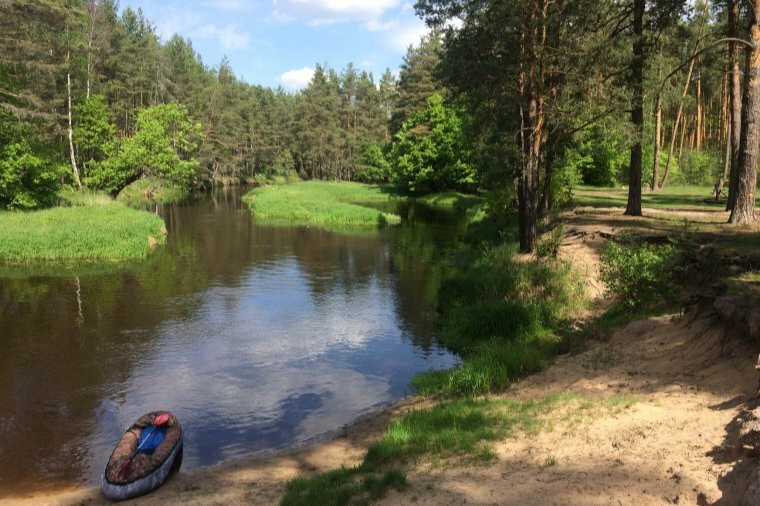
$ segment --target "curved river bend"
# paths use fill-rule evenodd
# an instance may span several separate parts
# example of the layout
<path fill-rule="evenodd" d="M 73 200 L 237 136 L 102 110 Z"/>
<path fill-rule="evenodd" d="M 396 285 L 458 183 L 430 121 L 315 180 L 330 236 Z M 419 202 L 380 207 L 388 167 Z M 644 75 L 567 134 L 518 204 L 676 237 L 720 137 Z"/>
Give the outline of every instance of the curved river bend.
<path fill-rule="evenodd" d="M 347 235 L 306 228 L 274 228 L 255 225 L 241 199 L 244 189 L 227 189 L 181 204 L 156 209 L 168 223 L 168 244 L 145 261 L 131 266 L 0 267 L 0 497 L 96 481 L 117 439 L 134 418 L 153 409 L 171 409 L 185 427 L 185 470 L 299 443 L 349 424 L 361 413 L 409 393 L 409 380 L 419 371 L 453 366 L 455 359 L 437 346 L 432 318 L 436 290 L 464 224 L 458 214 L 406 203 L 397 205 L 404 224 L 374 233 Z"/>

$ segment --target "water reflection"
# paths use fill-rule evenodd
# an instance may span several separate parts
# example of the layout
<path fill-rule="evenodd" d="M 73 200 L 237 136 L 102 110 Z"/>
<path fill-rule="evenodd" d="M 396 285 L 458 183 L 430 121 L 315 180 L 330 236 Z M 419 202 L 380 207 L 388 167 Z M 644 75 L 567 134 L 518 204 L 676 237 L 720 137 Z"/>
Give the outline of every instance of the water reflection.
<path fill-rule="evenodd" d="M 307 228 L 256 227 L 241 200 L 241 190 L 226 190 L 180 205 L 158 208 L 170 230 L 167 246 L 142 263 L 131 265 L 98 265 L 51 268 L 0 268 L 0 471 L 0 496 L 95 479 L 123 428 L 143 412 L 164 407 L 174 410 L 186 428 L 186 467 L 206 465 L 261 450 L 284 447 L 344 425 L 373 405 L 384 403 L 407 393 L 409 379 L 419 370 L 450 366 L 453 359 L 435 346 L 431 298 L 444 271 L 449 250 L 462 230 L 457 215 L 406 205 L 400 207 L 406 223 L 372 235 L 351 236 Z"/>

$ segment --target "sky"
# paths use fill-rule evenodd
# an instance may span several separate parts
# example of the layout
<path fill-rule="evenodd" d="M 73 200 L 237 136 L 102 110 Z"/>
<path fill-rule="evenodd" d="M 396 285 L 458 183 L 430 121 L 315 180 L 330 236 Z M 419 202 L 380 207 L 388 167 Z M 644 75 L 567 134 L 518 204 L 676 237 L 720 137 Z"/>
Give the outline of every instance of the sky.
<path fill-rule="evenodd" d="M 236 75 L 249 83 L 273 87 L 280 85 L 291 92 L 307 85 L 315 65 L 326 63 L 340 72 L 350 61 L 359 69 L 373 72 L 376 82 L 387 67 L 396 73 L 409 44 L 417 43 L 426 30 L 424 23 L 414 15 L 413 1 L 407 0 L 121 0 L 121 7 L 141 8 L 148 19 L 154 23 L 158 33 L 165 42 L 175 33 L 190 39 L 207 66 L 216 66 L 226 54 Z"/>

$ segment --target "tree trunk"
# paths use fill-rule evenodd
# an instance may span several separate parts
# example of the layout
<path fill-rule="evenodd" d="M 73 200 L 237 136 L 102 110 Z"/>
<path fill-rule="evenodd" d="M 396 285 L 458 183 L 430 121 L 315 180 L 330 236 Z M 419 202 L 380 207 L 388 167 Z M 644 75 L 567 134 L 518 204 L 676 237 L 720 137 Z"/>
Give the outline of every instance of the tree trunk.
<path fill-rule="evenodd" d="M 736 42 L 729 42 L 730 56 L 729 90 L 730 102 L 730 128 L 731 160 L 729 183 L 729 195 L 726 210 L 733 210 L 736 192 L 736 175 L 738 170 L 741 134 L 741 110 L 742 106 L 741 99 L 740 69 Z M 739 9 L 737 0 L 729 0 L 728 11 L 728 17 L 729 37 L 737 37 L 738 32 L 737 27 L 738 13 Z"/>
<path fill-rule="evenodd" d="M 75 182 L 80 192 L 83 192 L 83 187 L 80 178 L 79 171 L 77 166 L 73 142 L 72 114 L 71 91 L 71 83 L 70 72 L 67 72 L 67 93 L 68 115 L 68 139 L 70 151 L 70 160 Z M 67 62 L 70 56 L 67 53 Z"/>
<path fill-rule="evenodd" d="M 655 106 L 655 121 L 654 154 L 653 167 L 652 190 L 657 192 L 659 186 L 660 152 L 661 148 L 660 144 L 662 120 L 662 105 L 661 94 L 657 94 Z"/>
<path fill-rule="evenodd" d="M 530 13 L 528 36 L 523 38 L 521 45 L 521 54 L 525 60 L 519 79 L 519 83 L 524 99 L 521 109 L 521 132 L 522 168 L 518 181 L 518 212 L 520 248 L 522 253 L 534 253 L 537 243 L 537 232 L 539 176 L 539 169 L 543 136 L 544 112 L 543 108 L 544 102 L 545 68 L 543 58 L 543 51 L 547 37 L 546 20 L 549 0 L 535 0 Z"/>
<path fill-rule="evenodd" d="M 633 47 L 634 58 L 632 63 L 633 83 L 633 104 L 631 117 L 634 130 L 635 139 L 631 149 L 631 154 L 629 170 L 629 189 L 627 205 L 625 214 L 632 216 L 641 216 L 642 149 L 642 143 L 644 128 L 644 115 L 643 78 L 644 56 L 643 31 L 643 20 L 645 8 L 645 0 L 634 0 L 634 29 L 635 39 Z"/>
<path fill-rule="evenodd" d="M 701 149 L 702 144 L 703 128 L 703 121 L 702 114 L 703 110 L 702 105 L 702 96 L 701 77 L 701 73 L 697 78 L 697 86 L 696 109 L 696 121 L 695 144 L 697 150 Z"/>
<path fill-rule="evenodd" d="M 735 199 L 729 222 L 733 224 L 747 224 L 755 221 L 755 199 L 757 176 L 758 152 L 760 149 L 760 1 L 753 4 L 751 13 L 750 38 L 751 46 L 746 51 L 747 56 L 745 72 L 745 83 L 742 107 L 742 119 L 739 162 L 736 176 Z"/>
<path fill-rule="evenodd" d="M 548 212 L 551 206 L 552 194 L 553 165 L 554 159 L 554 150 L 545 146 L 545 176 L 543 182 L 542 194 L 538 212 L 539 216 L 545 216 Z"/>
<path fill-rule="evenodd" d="M 662 182 L 659 189 L 663 189 L 666 187 L 669 175 L 669 171 L 673 154 L 679 126 L 683 117 L 683 101 L 688 93 L 695 60 L 694 56 L 698 50 L 699 40 L 701 37 L 701 29 L 700 33 L 695 44 L 688 70 L 684 86 L 678 108 L 675 122 L 673 126 L 668 156 Z M 686 132 L 686 124 L 685 120 L 682 129 L 682 133 L 679 151 L 679 162 L 681 159 L 684 137 Z"/>

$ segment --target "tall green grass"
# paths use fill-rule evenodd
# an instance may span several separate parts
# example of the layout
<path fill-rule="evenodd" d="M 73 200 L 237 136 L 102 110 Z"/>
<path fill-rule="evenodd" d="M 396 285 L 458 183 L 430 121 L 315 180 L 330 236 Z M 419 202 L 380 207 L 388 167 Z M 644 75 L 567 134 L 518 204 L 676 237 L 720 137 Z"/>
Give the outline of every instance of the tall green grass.
<path fill-rule="evenodd" d="M 340 183 L 317 181 L 307 181 L 292 184 L 261 187 L 251 191 L 244 197 L 251 207 L 254 218 L 258 223 L 274 225 L 310 225 L 332 230 L 377 228 L 398 223 L 402 220 L 398 215 L 384 212 L 362 205 L 386 202 L 392 198 L 392 194 L 381 186 L 352 183 Z"/>
<path fill-rule="evenodd" d="M 25 263 L 39 261 L 104 260 L 112 261 L 145 258 L 156 245 L 165 243 L 164 224 L 161 218 L 150 213 L 134 210 L 120 204 L 105 201 L 103 205 L 77 205 L 73 207 L 62 207 L 30 212 L 0 212 L 0 261 L 7 263 Z"/>
<path fill-rule="evenodd" d="M 515 262 L 517 246 L 508 242 L 487 248 L 459 273 L 443 281 L 439 293 L 440 332 L 439 342 L 463 358 L 463 365 L 453 370 L 422 373 L 413 380 L 412 385 L 423 395 L 465 396 L 505 390 L 513 380 L 539 370 L 543 361 L 557 349 L 558 341 L 554 334 L 570 316 L 571 312 L 584 304 L 584 291 L 579 279 L 572 273 L 569 266 L 558 262 L 537 260 Z"/>

